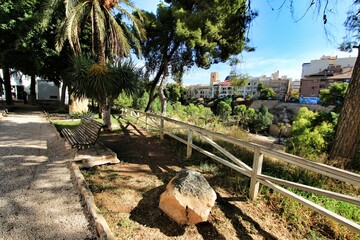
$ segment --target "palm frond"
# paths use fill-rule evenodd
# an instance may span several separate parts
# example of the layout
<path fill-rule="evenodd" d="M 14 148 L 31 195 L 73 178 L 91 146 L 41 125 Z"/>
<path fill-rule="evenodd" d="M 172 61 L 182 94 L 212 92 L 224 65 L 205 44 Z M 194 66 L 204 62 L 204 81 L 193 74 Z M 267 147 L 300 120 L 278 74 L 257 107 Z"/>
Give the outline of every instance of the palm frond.
<path fill-rule="evenodd" d="M 107 9 L 99 4 L 99 1 L 95 1 L 94 6 L 93 6 L 95 10 L 94 16 L 97 28 L 95 30 L 98 35 L 100 42 L 100 44 L 104 44 L 106 36 L 106 31 L 107 31 L 106 27 L 107 17 L 104 12 L 104 11 L 107 12 Z"/>
<path fill-rule="evenodd" d="M 124 8 L 119 5 L 118 4 L 116 8 L 120 11 L 121 15 L 122 14 L 130 21 L 137 35 L 141 38 L 145 38 L 145 33 L 144 28 L 142 24 L 143 21 L 135 16 L 130 13 Z M 136 8 L 139 16 L 142 16 L 141 12 L 142 11 Z M 124 3 L 130 1 L 123 1 Z M 127 4 L 127 5 L 132 6 L 128 4 Z M 132 3 L 133 7 L 134 5 Z"/>
<path fill-rule="evenodd" d="M 124 33 L 123 28 L 116 22 L 115 18 L 111 15 L 109 15 L 109 25 L 112 27 L 109 27 L 110 33 L 109 38 L 109 42 L 110 46 L 115 54 L 121 57 L 126 56 L 130 53 L 131 46 L 130 45 L 126 36 Z"/>
<path fill-rule="evenodd" d="M 73 52 L 79 53 L 81 52 L 81 48 L 79 38 L 79 32 L 80 24 L 89 14 L 90 4 L 89 0 L 84 2 L 80 3 L 73 8 L 70 14 L 66 20 L 67 37 L 69 41 L 71 48 L 75 51 Z"/>

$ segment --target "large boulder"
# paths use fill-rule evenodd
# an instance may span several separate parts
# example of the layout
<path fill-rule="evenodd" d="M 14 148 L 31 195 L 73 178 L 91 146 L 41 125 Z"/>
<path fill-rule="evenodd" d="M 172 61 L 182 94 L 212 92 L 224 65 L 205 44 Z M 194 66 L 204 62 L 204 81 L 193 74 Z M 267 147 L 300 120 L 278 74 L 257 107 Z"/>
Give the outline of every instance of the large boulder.
<path fill-rule="evenodd" d="M 185 225 L 198 224 L 196 223 L 207 221 L 210 212 L 215 203 L 216 197 L 216 193 L 201 174 L 192 170 L 180 170 L 177 174 L 168 184 L 165 192 L 162 193 L 160 197 L 159 208 L 163 210 L 168 216 L 181 225 L 187 224 Z"/>

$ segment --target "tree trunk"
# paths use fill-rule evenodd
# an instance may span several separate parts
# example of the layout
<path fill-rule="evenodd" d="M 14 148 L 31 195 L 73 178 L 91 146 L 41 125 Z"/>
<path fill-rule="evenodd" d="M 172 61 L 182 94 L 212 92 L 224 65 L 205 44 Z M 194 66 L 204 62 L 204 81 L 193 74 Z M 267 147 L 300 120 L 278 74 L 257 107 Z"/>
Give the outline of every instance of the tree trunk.
<path fill-rule="evenodd" d="M 67 85 L 63 82 L 62 81 L 61 88 L 61 93 L 60 104 L 59 108 L 62 110 L 66 109 L 65 108 L 65 103 L 66 91 Z"/>
<path fill-rule="evenodd" d="M 145 109 L 145 112 L 148 112 L 150 109 L 152 103 L 156 98 L 155 90 L 157 85 L 159 82 L 164 72 L 164 65 L 162 65 L 157 73 L 157 74 L 154 79 L 152 83 L 151 88 L 149 94 L 149 99 L 147 105 Z"/>
<path fill-rule="evenodd" d="M 166 106 L 167 102 L 166 101 L 166 97 L 164 93 L 164 89 L 167 82 L 168 76 L 169 75 L 168 68 L 168 63 L 166 59 L 165 58 L 164 67 L 165 65 L 164 70 L 163 78 L 162 80 L 159 87 L 159 95 L 161 103 L 161 112 L 164 117 L 166 114 Z"/>
<path fill-rule="evenodd" d="M 159 89 L 159 95 L 161 103 L 161 112 L 163 116 L 166 116 L 166 107 L 167 103 L 165 94 L 164 93 L 164 88 L 166 84 L 168 76 L 169 75 L 164 75 L 164 76 L 160 84 Z"/>
<path fill-rule="evenodd" d="M 78 99 L 80 98 L 74 98 L 76 97 L 72 94 L 70 95 L 69 108 L 69 114 L 75 115 L 87 113 L 89 111 L 88 106 L 88 99 L 86 98 Z"/>
<path fill-rule="evenodd" d="M 8 66 L 5 66 L 3 69 L 3 73 L 5 89 L 6 104 L 9 105 L 14 105 L 11 91 L 11 85 L 10 74 L 9 70 L 10 70 Z"/>
<path fill-rule="evenodd" d="M 102 117 L 105 127 L 104 129 L 107 131 L 112 131 L 111 116 L 111 105 L 109 104 L 100 104 L 100 106 Z"/>
<path fill-rule="evenodd" d="M 163 56 L 162 63 L 152 83 L 151 88 L 149 94 L 149 100 L 147 105 L 145 109 L 145 112 L 148 112 L 150 109 L 152 102 L 155 100 L 156 96 L 155 91 L 156 87 L 160 80 L 162 75 L 164 74 L 168 74 L 168 62 L 171 61 L 172 58 L 174 54 L 177 50 L 179 48 L 180 44 L 179 42 L 176 42 L 172 47 L 171 51 L 167 54 L 165 53 L 167 52 L 166 50 Z"/>
<path fill-rule="evenodd" d="M 347 168 L 351 167 L 351 164 L 355 157 L 357 147 L 360 141 L 360 118 L 359 120 L 360 112 L 360 67 L 359 48 L 358 51 L 358 55 L 353 71 L 352 77 L 345 97 L 344 104 L 341 111 L 339 119 L 333 146 L 330 154 L 330 158 L 329 163 L 332 165 L 343 168 Z"/>
<path fill-rule="evenodd" d="M 32 74 L 31 77 L 30 92 L 29 99 L 29 103 L 31 104 L 35 104 L 36 98 L 36 92 L 35 88 L 36 84 L 36 78 L 35 74 Z"/>

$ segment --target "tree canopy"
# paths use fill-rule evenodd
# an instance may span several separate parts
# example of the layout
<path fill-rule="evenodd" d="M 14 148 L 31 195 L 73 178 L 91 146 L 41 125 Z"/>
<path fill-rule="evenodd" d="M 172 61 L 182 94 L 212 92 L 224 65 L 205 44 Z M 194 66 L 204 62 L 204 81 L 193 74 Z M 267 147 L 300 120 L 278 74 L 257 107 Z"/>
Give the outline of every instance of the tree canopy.
<path fill-rule="evenodd" d="M 202 68 L 208 68 L 213 64 L 227 61 L 233 54 L 238 54 L 244 50 L 248 49 L 246 45 L 247 40 L 246 35 L 247 28 L 252 19 L 258 14 L 250 8 L 247 1 L 242 0 L 230 1 L 208 1 L 202 0 L 180 1 L 173 1 L 169 0 L 165 3 L 159 3 L 156 15 L 148 12 L 148 20 L 145 27 L 147 32 L 147 41 L 142 42 L 144 55 L 148 71 L 155 75 L 151 85 L 149 103 L 147 109 L 149 109 L 151 103 L 155 96 L 155 88 L 163 77 L 171 76 L 175 81 L 180 81 L 185 71 L 195 65 Z"/>

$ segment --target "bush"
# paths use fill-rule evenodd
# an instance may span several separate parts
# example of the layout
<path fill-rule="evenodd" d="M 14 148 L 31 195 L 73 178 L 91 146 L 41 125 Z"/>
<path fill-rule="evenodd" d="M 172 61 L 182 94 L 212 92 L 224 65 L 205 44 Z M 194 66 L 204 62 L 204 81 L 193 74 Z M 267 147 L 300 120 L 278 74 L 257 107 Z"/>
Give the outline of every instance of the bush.
<path fill-rule="evenodd" d="M 301 107 L 299 111 L 298 115 L 294 117 L 291 136 L 286 145 L 286 151 L 293 154 L 303 157 L 315 160 L 318 159 L 319 155 L 325 153 L 328 149 L 330 140 L 334 134 L 334 124 L 324 118 L 320 112 L 315 113 L 309 110 L 305 107 Z"/>
<path fill-rule="evenodd" d="M 222 101 L 218 103 L 216 110 L 217 110 L 217 114 L 221 119 L 226 120 L 227 120 L 230 115 L 232 111 L 231 106 L 227 103 L 224 101 Z"/>
<path fill-rule="evenodd" d="M 249 123 L 249 128 L 256 133 L 259 132 L 263 132 L 268 129 L 268 127 L 272 124 L 273 120 L 273 115 L 269 112 L 267 107 L 263 106 L 262 106 L 255 112 L 251 119 Z"/>

